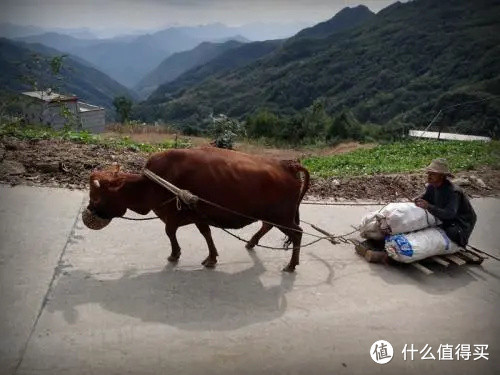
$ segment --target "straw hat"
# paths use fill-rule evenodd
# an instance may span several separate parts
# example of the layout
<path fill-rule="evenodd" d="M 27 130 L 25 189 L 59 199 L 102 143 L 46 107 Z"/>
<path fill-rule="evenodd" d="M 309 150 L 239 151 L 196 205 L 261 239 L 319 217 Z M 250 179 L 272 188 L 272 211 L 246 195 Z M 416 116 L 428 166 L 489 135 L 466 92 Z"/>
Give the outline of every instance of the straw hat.
<path fill-rule="evenodd" d="M 439 159 L 434 159 L 429 166 L 425 168 L 426 172 L 432 172 L 447 175 L 445 176 L 453 177 L 453 174 L 450 172 L 447 160 L 443 158 L 437 158 Z"/>

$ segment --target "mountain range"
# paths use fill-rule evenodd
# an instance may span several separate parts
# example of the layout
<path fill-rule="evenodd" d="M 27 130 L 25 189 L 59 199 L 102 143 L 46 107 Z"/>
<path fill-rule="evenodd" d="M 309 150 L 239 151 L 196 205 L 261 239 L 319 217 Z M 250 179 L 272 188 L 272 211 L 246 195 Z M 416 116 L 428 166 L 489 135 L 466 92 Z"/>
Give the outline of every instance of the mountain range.
<path fill-rule="evenodd" d="M 69 52 L 67 60 L 80 76 L 66 72 L 67 88 L 92 102 L 109 107 L 113 97 L 120 93 L 136 98 L 133 87 L 142 101 L 134 106 L 134 117 L 144 121 L 160 120 L 179 126 L 204 127 L 212 114 L 222 113 L 243 120 L 264 111 L 280 118 L 289 118 L 320 109 L 330 116 L 348 111 L 348 117 L 364 124 L 383 125 L 388 128 L 424 127 L 440 112 L 439 121 L 464 131 L 488 135 L 500 133 L 500 36 L 497 19 L 500 12 L 500 4 L 494 0 L 469 1 L 465 0 L 416 0 L 409 2 L 397 2 L 375 14 L 364 6 L 343 9 L 329 20 L 301 30 L 292 36 L 272 40 L 250 41 L 248 29 L 215 24 L 193 27 L 174 27 L 147 34 L 128 34 L 106 39 L 78 38 L 53 32 L 23 37 L 15 42 L 3 39 L 0 63 L 4 88 L 19 88 L 19 83 L 12 77 L 26 73 L 14 62 L 29 58 L 35 50 L 48 56 Z M 0 32 L 24 32 L 1 24 Z"/>
<path fill-rule="evenodd" d="M 186 71 L 175 79 L 162 85 L 152 93 L 148 99 L 148 103 L 155 103 L 164 101 L 165 98 L 170 98 L 180 94 L 187 89 L 197 85 L 206 79 L 209 79 L 233 69 L 252 63 L 278 49 L 286 40 L 279 39 L 277 40 L 263 41 L 248 43 L 223 51 L 211 60 L 201 65 L 196 66 Z"/>
<path fill-rule="evenodd" d="M 281 33 L 276 32 L 277 26 L 272 24 L 250 25 L 245 25 L 238 27 L 230 27 L 217 23 L 199 26 L 172 27 L 155 32 L 137 35 L 124 35 L 106 39 L 88 38 L 83 39 L 58 32 L 50 32 L 38 33 L 43 29 L 32 27 L 23 27 L 7 24 L 0 25 L 0 35 L 8 35 L 11 39 L 13 35 L 23 35 L 14 39 L 31 43 L 39 43 L 66 53 L 74 55 L 86 60 L 94 66 L 122 84 L 130 88 L 134 87 L 165 59 L 178 52 L 191 50 L 203 42 L 221 43 L 230 40 L 245 42 L 251 40 L 246 35 L 257 37 L 265 35 L 291 35 L 296 28 L 296 24 L 284 24 Z M 259 25 L 261 29 L 259 34 L 257 30 Z M 33 35 L 24 35 L 32 31 Z M 76 34 L 76 29 L 71 31 Z"/>
<path fill-rule="evenodd" d="M 24 37 L 39 34 L 49 33 L 49 32 L 62 34 L 72 36 L 76 38 L 85 39 L 94 39 L 99 38 L 87 28 L 46 28 L 35 26 L 30 26 L 18 25 L 7 22 L 2 22 L 0 25 L 0 37 L 3 37 L 11 39 Z"/>
<path fill-rule="evenodd" d="M 404 3 L 397 2 L 372 16 L 362 7 L 342 11 L 330 20 L 300 32 L 267 55 L 244 66 L 200 78 L 196 83 L 183 87 L 179 85 L 176 90 L 164 89 L 173 83 L 162 86 L 137 108 L 138 115 L 145 119 L 160 118 L 171 123 L 196 125 L 213 113 L 221 113 L 241 119 L 264 109 L 283 116 L 293 115 L 319 102 L 330 115 L 348 109 L 363 123 L 388 124 L 409 124 L 405 126 L 423 126 L 429 123 L 439 110 L 459 103 L 471 101 L 479 103 L 446 111 L 443 116 L 456 127 L 482 133 L 500 131 L 500 104 L 497 97 L 500 93 L 500 35 L 498 28 L 499 2 L 492 0 L 471 1 L 463 0 L 451 0 L 440 2 L 433 0 L 417 0 Z M 352 19 L 357 19 L 358 23 L 353 25 Z M 184 79 L 182 75 L 175 81 Z"/>
<path fill-rule="evenodd" d="M 205 42 L 201 43 L 192 50 L 175 53 L 164 60 L 154 69 L 143 78 L 133 89 L 143 98 L 145 98 L 160 85 L 174 80 L 185 72 L 195 67 L 203 65 L 210 61 L 227 50 L 241 46 L 243 43 L 235 40 L 231 40 L 224 43 L 217 43 Z"/>
<path fill-rule="evenodd" d="M 198 64 L 190 69 L 186 69 L 184 74 L 180 75 L 175 80 L 157 81 L 161 83 L 160 87 L 152 94 L 150 99 L 153 101 L 161 100 L 162 97 L 170 97 L 179 89 L 185 90 L 189 87 L 197 85 L 206 78 L 222 72 L 244 66 L 257 60 L 267 55 L 281 47 L 286 41 L 286 39 L 273 40 L 254 42 L 243 45 L 236 45 L 231 48 L 222 50 L 204 64 Z M 374 15 L 366 6 L 359 6 L 354 8 L 345 8 L 328 21 L 319 24 L 313 27 L 302 30 L 291 39 L 303 37 L 321 37 L 353 27 L 367 20 Z"/>

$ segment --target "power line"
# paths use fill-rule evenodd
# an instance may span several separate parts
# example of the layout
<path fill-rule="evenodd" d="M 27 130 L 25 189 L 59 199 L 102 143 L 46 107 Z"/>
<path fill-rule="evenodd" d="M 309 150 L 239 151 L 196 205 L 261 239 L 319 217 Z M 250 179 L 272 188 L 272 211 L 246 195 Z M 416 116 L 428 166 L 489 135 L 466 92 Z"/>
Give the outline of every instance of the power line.
<path fill-rule="evenodd" d="M 434 117 L 428 125 L 421 134 L 422 137 L 428 130 L 431 126 L 436 120 L 442 112 L 450 108 L 452 108 L 468 104 L 476 103 L 485 101 L 493 99 L 500 98 L 500 96 L 496 95 L 491 95 L 487 98 L 485 98 L 477 100 L 465 102 L 460 103 L 448 106 L 441 109 L 439 111 Z"/>

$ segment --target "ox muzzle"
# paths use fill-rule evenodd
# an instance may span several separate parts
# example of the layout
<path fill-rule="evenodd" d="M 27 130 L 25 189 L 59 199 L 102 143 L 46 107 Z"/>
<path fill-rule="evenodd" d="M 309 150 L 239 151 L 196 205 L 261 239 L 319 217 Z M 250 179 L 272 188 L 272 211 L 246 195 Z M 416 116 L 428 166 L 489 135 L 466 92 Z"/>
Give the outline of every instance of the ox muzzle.
<path fill-rule="evenodd" d="M 111 221 L 111 219 L 105 219 L 100 217 L 93 212 L 87 208 L 82 213 L 82 219 L 84 224 L 89 228 L 95 230 L 99 230 L 107 226 Z"/>

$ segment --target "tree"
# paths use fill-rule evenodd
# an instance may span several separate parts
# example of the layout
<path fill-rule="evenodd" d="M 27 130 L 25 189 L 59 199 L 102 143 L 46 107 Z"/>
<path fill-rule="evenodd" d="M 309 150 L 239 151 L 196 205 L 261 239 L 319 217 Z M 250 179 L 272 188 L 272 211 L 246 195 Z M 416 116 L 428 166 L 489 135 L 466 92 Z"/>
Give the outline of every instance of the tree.
<path fill-rule="evenodd" d="M 362 140 L 362 129 L 360 124 L 355 117 L 351 111 L 344 109 L 339 115 L 335 117 L 335 118 L 327 130 L 326 139 L 330 141 L 336 141 L 344 139 Z"/>
<path fill-rule="evenodd" d="M 333 119 L 326 113 L 324 103 L 321 99 L 316 99 L 313 104 L 304 111 L 303 124 L 303 128 L 306 135 L 305 136 L 308 141 L 315 139 L 319 139 L 324 138 L 326 132 L 331 126 Z"/>
<path fill-rule="evenodd" d="M 248 116 L 246 123 L 246 128 L 249 136 L 254 138 L 265 137 L 271 138 L 276 136 L 280 128 L 280 119 L 275 114 L 270 112 L 266 110 L 260 110 L 257 114 L 252 116 Z"/>
<path fill-rule="evenodd" d="M 64 61 L 67 55 L 45 56 L 38 53 L 33 53 L 22 65 L 27 73 L 20 78 L 22 82 L 31 86 L 32 90 L 39 92 L 40 102 L 33 102 L 22 99 L 21 101 L 25 111 L 34 112 L 38 112 L 38 122 L 51 126 L 56 121 L 63 120 L 64 128 L 68 130 L 79 125 L 76 105 L 67 104 L 61 97 L 50 100 L 50 104 L 45 100 L 55 93 L 60 92 L 63 81 L 62 71 L 69 71 L 72 69 L 64 66 Z M 54 102 L 58 107 L 58 111 L 55 111 Z"/>
<path fill-rule="evenodd" d="M 128 98 L 124 96 L 118 96 L 113 100 L 113 104 L 117 113 L 119 117 L 120 122 L 125 123 L 127 123 L 129 119 L 132 107 L 132 101 Z"/>
<path fill-rule="evenodd" d="M 233 145 L 236 138 L 240 134 L 244 133 L 242 126 L 237 120 L 229 118 L 223 114 L 216 117 L 210 116 L 212 120 L 212 124 L 209 129 L 209 131 L 212 136 L 213 140 L 212 144 L 220 148 L 233 149 Z"/>

